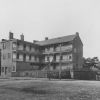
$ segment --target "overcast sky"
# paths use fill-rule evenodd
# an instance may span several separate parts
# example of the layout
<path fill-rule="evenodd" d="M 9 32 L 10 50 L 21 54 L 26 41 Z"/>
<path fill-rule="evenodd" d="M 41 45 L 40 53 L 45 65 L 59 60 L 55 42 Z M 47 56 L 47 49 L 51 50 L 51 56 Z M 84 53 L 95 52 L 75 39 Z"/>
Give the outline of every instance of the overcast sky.
<path fill-rule="evenodd" d="M 38 40 L 42 40 L 46 37 L 52 38 L 56 37 L 65 36 L 71 34 L 75 34 L 75 32 L 79 32 L 81 34 L 79 34 L 83 42 L 84 46 L 84 57 L 91 57 L 98 56 L 100 60 L 100 57 L 100 12 L 100 0 L 0 0 L 0 39 L 4 38 L 8 38 L 9 31 L 11 31 L 15 33 L 15 36 L 13 37 L 20 38 L 20 36 L 19 35 L 23 33 L 25 36 L 25 40 L 29 41 Z"/>

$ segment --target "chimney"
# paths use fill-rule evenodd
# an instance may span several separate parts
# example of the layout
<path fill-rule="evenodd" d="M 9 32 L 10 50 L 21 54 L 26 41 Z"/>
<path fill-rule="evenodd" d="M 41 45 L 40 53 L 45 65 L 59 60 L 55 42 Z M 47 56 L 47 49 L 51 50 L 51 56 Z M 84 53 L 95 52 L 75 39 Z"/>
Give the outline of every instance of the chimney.
<path fill-rule="evenodd" d="M 33 43 L 39 42 L 37 40 L 33 40 Z"/>
<path fill-rule="evenodd" d="M 48 37 L 45 37 L 45 40 L 48 40 Z"/>
<path fill-rule="evenodd" d="M 2 41 L 8 41 L 6 39 L 2 39 Z"/>
<path fill-rule="evenodd" d="M 76 35 L 79 36 L 79 34 L 80 33 L 76 32 Z"/>
<path fill-rule="evenodd" d="M 13 33 L 11 32 L 9 32 L 9 39 L 13 39 Z"/>
<path fill-rule="evenodd" d="M 22 41 L 24 41 L 24 35 L 22 35 L 24 34 L 20 35 Z"/>

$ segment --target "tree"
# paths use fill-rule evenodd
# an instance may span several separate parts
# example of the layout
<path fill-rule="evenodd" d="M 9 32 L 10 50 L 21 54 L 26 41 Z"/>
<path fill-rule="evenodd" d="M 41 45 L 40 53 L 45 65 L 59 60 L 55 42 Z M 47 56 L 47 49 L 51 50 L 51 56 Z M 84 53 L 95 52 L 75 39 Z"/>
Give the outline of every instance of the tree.
<path fill-rule="evenodd" d="M 99 61 L 98 57 L 94 57 L 92 58 L 83 58 L 83 68 L 88 69 L 97 68 L 97 63 L 98 65 Z"/>

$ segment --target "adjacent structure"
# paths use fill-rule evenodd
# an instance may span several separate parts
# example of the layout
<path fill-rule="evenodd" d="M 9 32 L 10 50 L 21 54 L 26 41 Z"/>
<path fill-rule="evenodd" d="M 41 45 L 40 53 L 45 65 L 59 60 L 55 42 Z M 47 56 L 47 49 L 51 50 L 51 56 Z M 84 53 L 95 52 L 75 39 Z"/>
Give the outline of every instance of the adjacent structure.
<path fill-rule="evenodd" d="M 2 53 L 1 60 L 1 75 L 4 76 L 12 76 L 16 74 L 16 72 L 25 71 L 27 71 L 39 69 L 39 56 L 38 58 L 39 52 L 39 46 L 33 43 L 28 42 L 24 41 L 24 36 L 22 33 L 20 41 L 19 39 L 15 39 L 13 36 L 13 33 L 10 32 L 9 35 L 9 40 L 2 39 L 1 46 L 2 44 L 1 55 Z"/>
<path fill-rule="evenodd" d="M 1 75 L 4 76 L 16 76 L 16 73 L 20 72 L 36 70 L 47 70 L 49 69 L 51 71 L 57 70 L 59 71 L 66 70 L 70 72 L 71 73 L 71 77 L 74 78 L 74 71 L 77 70 L 81 69 L 82 67 L 83 49 L 83 45 L 78 32 L 75 33 L 77 34 L 61 37 L 59 38 L 49 39 L 46 37 L 44 41 L 33 41 L 33 43 L 25 41 L 24 40 L 24 36 L 22 33 L 21 38 L 22 39 L 15 39 L 12 32 L 9 32 L 9 38 L 8 40 L 2 39 L 1 44 L 1 55 L 2 53 L 1 60 Z M 49 68 L 48 66 L 49 63 Z"/>

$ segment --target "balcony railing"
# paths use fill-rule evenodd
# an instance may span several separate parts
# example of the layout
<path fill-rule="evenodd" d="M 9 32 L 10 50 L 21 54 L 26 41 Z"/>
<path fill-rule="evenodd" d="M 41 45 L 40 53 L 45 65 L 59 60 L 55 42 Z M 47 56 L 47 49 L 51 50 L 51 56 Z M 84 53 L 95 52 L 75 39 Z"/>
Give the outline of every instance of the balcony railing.
<path fill-rule="evenodd" d="M 33 63 L 31 62 L 35 63 L 39 63 L 38 59 L 36 62 L 36 60 L 32 60 L 26 59 L 25 58 L 25 62 L 29 62 Z M 24 61 L 23 59 L 19 59 L 13 58 L 13 61 Z"/>
<path fill-rule="evenodd" d="M 23 61 L 23 59 L 21 59 L 13 58 L 13 61 Z"/>
<path fill-rule="evenodd" d="M 67 50 L 63 50 L 59 51 L 61 50 L 57 50 L 49 51 L 49 50 L 45 52 L 44 50 L 43 53 L 43 54 L 47 54 L 54 53 L 67 52 L 71 52 L 73 50 L 71 49 L 65 49 Z"/>
<path fill-rule="evenodd" d="M 60 60 L 54 60 L 50 62 L 47 60 L 43 60 L 40 62 L 45 63 L 60 63 Z M 71 63 L 73 61 L 67 60 L 61 60 L 61 63 Z"/>

